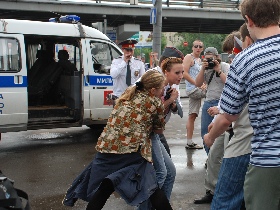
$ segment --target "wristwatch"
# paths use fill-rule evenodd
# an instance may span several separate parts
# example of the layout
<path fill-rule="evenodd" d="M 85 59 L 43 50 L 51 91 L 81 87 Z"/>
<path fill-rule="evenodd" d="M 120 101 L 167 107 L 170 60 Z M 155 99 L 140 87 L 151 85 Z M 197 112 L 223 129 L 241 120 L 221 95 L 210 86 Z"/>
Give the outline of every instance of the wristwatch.
<path fill-rule="evenodd" d="M 222 72 L 221 70 L 218 72 L 218 76 L 220 76 Z"/>

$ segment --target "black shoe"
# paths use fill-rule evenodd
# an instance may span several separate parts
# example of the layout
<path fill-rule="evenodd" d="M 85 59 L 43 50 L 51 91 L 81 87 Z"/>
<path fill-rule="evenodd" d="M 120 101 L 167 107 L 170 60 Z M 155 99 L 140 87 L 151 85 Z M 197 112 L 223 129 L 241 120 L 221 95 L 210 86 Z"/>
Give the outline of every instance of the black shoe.
<path fill-rule="evenodd" d="M 196 199 L 194 200 L 194 204 L 204 204 L 211 203 L 213 198 L 213 196 L 208 190 L 205 195 L 205 196 L 200 199 Z"/>

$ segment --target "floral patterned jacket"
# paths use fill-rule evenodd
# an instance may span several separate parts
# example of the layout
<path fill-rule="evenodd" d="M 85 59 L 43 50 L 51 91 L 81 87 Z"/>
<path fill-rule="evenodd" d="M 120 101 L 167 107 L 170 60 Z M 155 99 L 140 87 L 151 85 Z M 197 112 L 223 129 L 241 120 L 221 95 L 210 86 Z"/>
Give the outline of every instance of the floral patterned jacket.
<path fill-rule="evenodd" d="M 129 101 L 123 101 L 119 103 L 121 104 L 115 106 L 108 120 L 107 124 L 99 138 L 96 146 L 96 150 L 102 153 L 111 153 L 122 154 L 136 152 L 140 149 L 142 155 L 147 161 L 152 162 L 151 149 L 151 140 L 150 136 L 152 131 L 156 129 L 165 129 L 164 114 L 164 107 L 160 99 L 156 97 L 151 95 L 147 92 L 142 92 L 138 91 L 133 98 Z"/>

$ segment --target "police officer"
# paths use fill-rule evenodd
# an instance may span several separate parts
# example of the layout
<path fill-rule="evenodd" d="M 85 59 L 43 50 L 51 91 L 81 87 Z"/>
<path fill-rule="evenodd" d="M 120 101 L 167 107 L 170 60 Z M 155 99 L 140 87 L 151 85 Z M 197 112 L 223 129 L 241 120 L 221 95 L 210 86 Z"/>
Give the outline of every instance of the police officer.
<path fill-rule="evenodd" d="M 110 74 L 113 80 L 113 96 L 112 96 L 114 100 L 121 96 L 122 93 L 126 90 L 128 86 L 132 85 L 145 73 L 145 69 L 144 65 L 142 61 L 134 57 L 133 58 L 134 52 L 134 45 L 138 42 L 135 40 L 126 40 L 118 44 L 122 47 L 123 55 L 113 60 L 111 66 Z"/>

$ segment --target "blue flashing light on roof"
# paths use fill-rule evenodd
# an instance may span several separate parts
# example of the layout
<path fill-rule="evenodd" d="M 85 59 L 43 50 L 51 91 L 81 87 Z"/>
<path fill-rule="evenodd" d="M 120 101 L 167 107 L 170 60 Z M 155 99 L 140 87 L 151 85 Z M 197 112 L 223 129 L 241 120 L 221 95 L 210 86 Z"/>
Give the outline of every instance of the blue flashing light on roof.
<path fill-rule="evenodd" d="M 59 22 L 59 18 L 57 17 L 53 18 L 51 18 L 50 17 L 49 22 Z"/>
<path fill-rule="evenodd" d="M 75 15 L 65 15 L 67 16 L 62 16 L 58 19 L 60 19 L 60 22 L 73 22 L 71 23 L 75 22 L 79 22 L 80 21 L 80 17 Z"/>
<path fill-rule="evenodd" d="M 49 22 L 54 22 L 69 23 L 75 23 L 80 21 L 80 17 L 75 15 L 64 15 L 66 16 L 62 16 L 58 18 L 59 17 L 51 18 L 50 17 Z"/>

